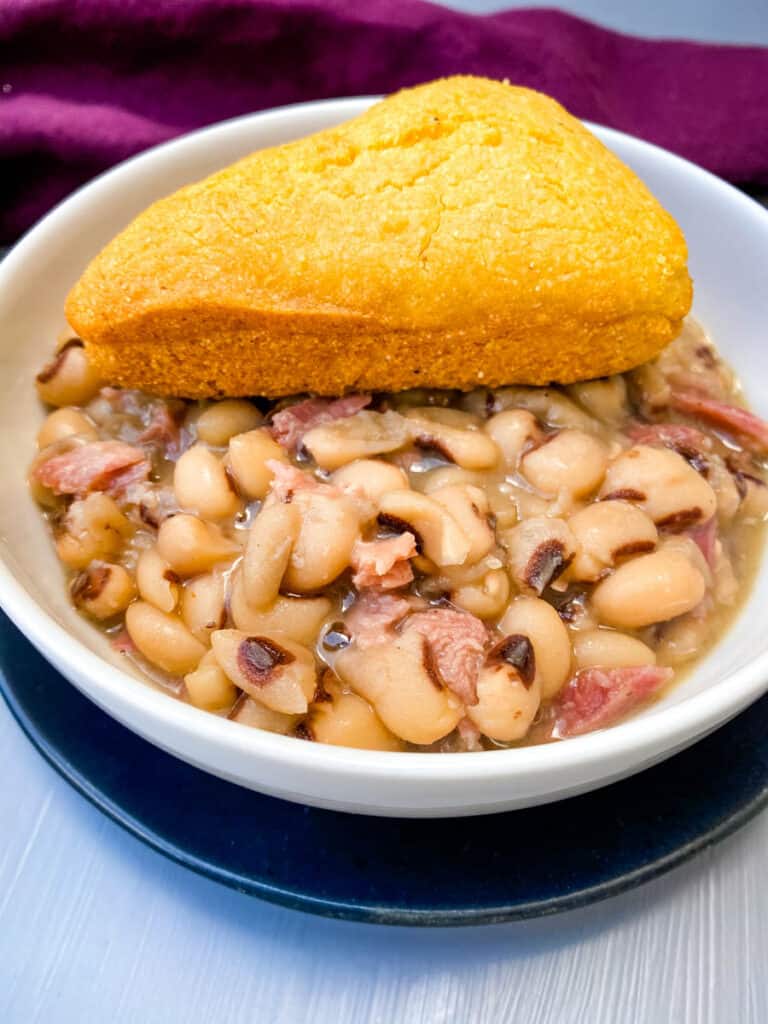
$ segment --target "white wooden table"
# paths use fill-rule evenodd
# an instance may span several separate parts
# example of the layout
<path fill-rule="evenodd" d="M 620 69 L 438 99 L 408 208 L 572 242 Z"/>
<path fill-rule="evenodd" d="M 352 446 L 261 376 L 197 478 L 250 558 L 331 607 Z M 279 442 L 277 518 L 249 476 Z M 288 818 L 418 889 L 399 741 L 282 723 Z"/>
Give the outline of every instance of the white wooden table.
<path fill-rule="evenodd" d="M 662 879 L 611 901 L 554 918 L 494 927 L 450 930 L 393 929 L 323 920 L 268 905 L 220 887 L 163 859 L 115 826 L 65 785 L 31 748 L 0 701 L 0 1024 L 155 1024 L 304 1024 L 508 1024 L 764 1024 L 768 1019 L 768 884 L 768 815 L 763 814 L 742 832 Z M 611 0 L 573 0 L 567 8 L 626 31 L 768 44 L 766 0 L 724 5 L 715 0 L 652 0 L 642 5 L 616 4 Z M 452 0 L 452 6 L 485 11 L 516 4 L 483 0 Z"/>

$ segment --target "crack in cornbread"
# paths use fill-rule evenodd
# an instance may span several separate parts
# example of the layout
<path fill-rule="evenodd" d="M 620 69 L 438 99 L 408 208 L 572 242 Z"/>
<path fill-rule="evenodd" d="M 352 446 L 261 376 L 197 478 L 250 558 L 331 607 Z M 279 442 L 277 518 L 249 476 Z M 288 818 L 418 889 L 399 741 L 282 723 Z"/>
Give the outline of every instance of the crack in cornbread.
<path fill-rule="evenodd" d="M 692 299 L 684 239 L 678 227 L 633 173 L 555 101 L 539 93 L 480 78 L 455 77 L 400 92 L 344 125 L 251 156 L 150 206 L 96 257 L 68 297 L 67 318 L 85 342 L 92 363 L 109 383 L 187 397 L 257 394 L 277 396 L 305 391 L 337 395 L 354 388 L 396 390 L 419 386 L 468 390 L 480 384 L 567 382 L 624 371 L 653 357 L 677 334 Z"/>

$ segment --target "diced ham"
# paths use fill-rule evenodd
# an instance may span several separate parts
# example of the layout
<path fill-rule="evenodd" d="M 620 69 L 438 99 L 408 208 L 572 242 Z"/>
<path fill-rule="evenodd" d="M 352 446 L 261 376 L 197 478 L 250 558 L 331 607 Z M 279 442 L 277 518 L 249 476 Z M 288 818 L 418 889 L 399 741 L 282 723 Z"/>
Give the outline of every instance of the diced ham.
<path fill-rule="evenodd" d="M 119 441 L 95 441 L 72 449 L 49 459 L 37 467 L 34 474 L 40 483 L 57 494 L 82 496 L 92 491 L 122 489 L 126 484 L 129 469 L 131 484 L 146 477 L 149 471 L 149 464 L 142 450 Z"/>
<path fill-rule="evenodd" d="M 392 627 L 406 616 L 411 610 L 411 604 L 405 598 L 375 589 L 367 589 L 361 594 L 346 615 L 346 624 L 356 644 L 361 648 L 369 647 L 385 640 L 391 635 Z"/>
<path fill-rule="evenodd" d="M 469 613 L 448 608 L 433 608 L 426 611 L 414 614 L 408 621 L 405 629 L 418 631 L 425 638 L 434 658 L 436 668 L 446 685 L 467 705 L 477 704 L 477 681 L 488 638 L 486 628 L 480 620 Z"/>
<path fill-rule="evenodd" d="M 118 653 L 126 655 L 135 653 L 137 649 L 130 636 L 127 629 L 123 628 L 111 638 L 110 642 L 113 649 Z"/>
<path fill-rule="evenodd" d="M 413 580 L 413 572 L 408 560 L 417 554 L 416 541 L 413 533 L 405 532 L 399 535 L 384 539 L 367 542 L 358 540 L 352 550 L 351 563 L 354 573 L 352 583 L 359 589 L 377 587 L 383 590 L 395 589 L 406 585 Z"/>
<path fill-rule="evenodd" d="M 688 536 L 697 544 L 701 551 L 710 568 L 714 570 L 717 560 L 717 524 L 716 517 L 713 516 L 704 523 L 693 527 L 687 531 Z"/>
<path fill-rule="evenodd" d="M 462 751 L 468 752 L 479 751 L 483 750 L 481 739 L 481 733 L 477 726 L 467 716 L 458 723 L 457 729 Z"/>
<path fill-rule="evenodd" d="M 768 423 L 747 410 L 692 392 L 677 391 L 672 394 L 670 404 L 677 410 L 704 420 L 730 434 L 745 446 L 762 453 L 768 453 Z"/>
<path fill-rule="evenodd" d="M 309 473 L 276 459 L 266 460 L 266 466 L 273 472 L 273 477 L 270 487 L 270 496 L 284 502 L 289 501 L 297 491 L 322 491 L 330 495 L 337 495 L 341 493 L 338 489 L 332 485 L 322 483 Z"/>
<path fill-rule="evenodd" d="M 334 400 L 319 398 L 308 399 L 285 408 L 274 414 L 272 418 L 271 433 L 274 439 L 287 450 L 292 453 L 297 450 L 305 433 L 318 425 L 354 415 L 371 403 L 371 395 L 350 395 Z"/>
<path fill-rule="evenodd" d="M 673 677 L 673 669 L 655 666 L 636 666 L 615 668 L 590 668 L 579 671 L 558 695 L 555 708 L 556 722 L 556 733 L 562 738 L 572 737 L 609 726 L 647 700 Z"/>
<path fill-rule="evenodd" d="M 166 458 L 176 459 L 180 453 L 181 445 L 181 435 L 180 428 L 167 403 L 163 402 L 158 402 L 152 411 L 148 424 L 142 432 L 137 436 L 137 442 L 142 444 L 157 443 L 161 448 Z"/>
<path fill-rule="evenodd" d="M 649 424 L 637 422 L 630 425 L 626 432 L 635 443 L 648 445 L 661 444 L 675 449 L 680 448 L 698 450 L 703 452 L 710 451 L 712 447 L 711 438 L 699 429 L 685 424 L 667 423 L 657 423 Z"/>

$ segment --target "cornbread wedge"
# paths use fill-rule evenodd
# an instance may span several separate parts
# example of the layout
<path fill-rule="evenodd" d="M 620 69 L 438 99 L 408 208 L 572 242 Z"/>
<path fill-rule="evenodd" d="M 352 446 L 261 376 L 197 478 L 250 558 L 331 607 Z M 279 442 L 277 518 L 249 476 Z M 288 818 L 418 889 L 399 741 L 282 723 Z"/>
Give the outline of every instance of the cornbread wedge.
<path fill-rule="evenodd" d="M 567 382 L 621 372 L 656 355 L 678 332 L 692 301 L 685 242 L 679 227 L 634 174 L 554 100 L 540 93 L 481 78 L 453 77 L 396 93 L 351 122 L 292 143 L 257 153 L 150 206 L 94 259 L 68 297 L 66 314 L 102 377 L 113 384 L 184 397 L 255 394 L 277 396 L 307 391 L 336 395 L 352 389 L 400 390 L 416 386 L 448 388 Z"/>

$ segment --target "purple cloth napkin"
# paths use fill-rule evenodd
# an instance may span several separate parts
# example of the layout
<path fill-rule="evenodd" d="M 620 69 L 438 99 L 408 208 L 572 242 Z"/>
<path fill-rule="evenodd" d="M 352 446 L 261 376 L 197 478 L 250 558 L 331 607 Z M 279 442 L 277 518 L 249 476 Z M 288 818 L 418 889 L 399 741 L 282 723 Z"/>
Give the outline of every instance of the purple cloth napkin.
<path fill-rule="evenodd" d="M 456 72 L 502 77 L 552 94 L 575 114 L 654 141 L 735 182 L 768 183 L 768 49 L 647 40 L 625 36 L 554 10 L 517 10 L 484 17 L 467 15 L 415 0 L 0 0 L 0 158 L 5 186 L 0 217 L 0 241 L 11 241 L 71 190 L 100 171 L 142 149 L 199 126 L 246 112 L 306 99 L 383 92 Z"/>

